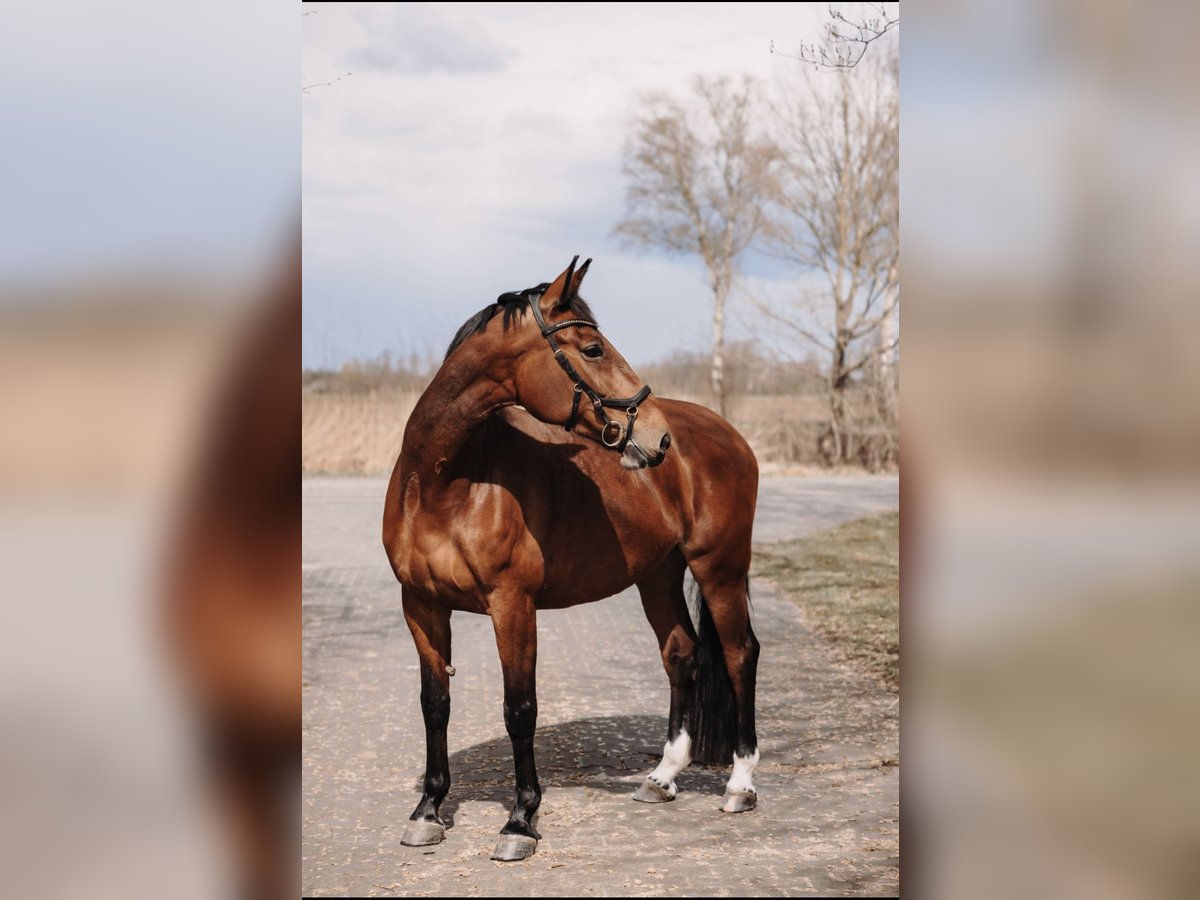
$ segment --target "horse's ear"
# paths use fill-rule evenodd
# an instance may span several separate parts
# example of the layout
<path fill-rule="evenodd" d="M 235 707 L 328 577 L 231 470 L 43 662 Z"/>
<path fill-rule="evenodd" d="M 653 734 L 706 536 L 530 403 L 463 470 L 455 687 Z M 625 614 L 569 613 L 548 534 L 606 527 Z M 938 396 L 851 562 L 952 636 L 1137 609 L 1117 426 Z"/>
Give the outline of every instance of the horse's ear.
<path fill-rule="evenodd" d="M 575 285 L 575 268 L 579 256 L 575 256 L 568 268 L 559 275 L 541 297 L 540 306 L 543 316 L 547 315 L 568 305 L 571 297 L 570 287 Z"/>
<path fill-rule="evenodd" d="M 575 274 L 571 284 L 571 288 L 567 293 L 560 301 L 559 308 L 565 308 L 569 306 L 570 302 L 577 297 L 583 280 L 593 259 L 588 258 L 578 270 Z"/>
<path fill-rule="evenodd" d="M 575 265 L 578 260 L 577 255 L 569 266 L 552 285 L 543 297 L 543 310 L 545 314 L 568 309 L 573 301 L 578 295 L 580 286 L 593 259 L 588 259 L 575 271 Z"/>

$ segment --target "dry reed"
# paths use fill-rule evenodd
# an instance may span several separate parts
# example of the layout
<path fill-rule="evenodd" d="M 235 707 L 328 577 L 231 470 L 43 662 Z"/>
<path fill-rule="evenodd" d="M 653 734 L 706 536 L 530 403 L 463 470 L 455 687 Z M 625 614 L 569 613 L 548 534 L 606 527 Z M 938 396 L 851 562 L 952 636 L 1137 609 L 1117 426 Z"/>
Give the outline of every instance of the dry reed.
<path fill-rule="evenodd" d="M 404 427 L 420 393 L 414 391 L 386 388 L 364 392 L 305 392 L 303 399 L 303 467 L 305 472 L 355 475 L 389 473 L 401 449 Z M 729 418 L 751 445 L 762 465 L 815 465 L 819 463 L 818 443 L 827 421 L 822 397 L 817 396 L 747 395 L 733 398 Z M 705 398 L 692 396 L 680 398 L 705 403 Z"/>

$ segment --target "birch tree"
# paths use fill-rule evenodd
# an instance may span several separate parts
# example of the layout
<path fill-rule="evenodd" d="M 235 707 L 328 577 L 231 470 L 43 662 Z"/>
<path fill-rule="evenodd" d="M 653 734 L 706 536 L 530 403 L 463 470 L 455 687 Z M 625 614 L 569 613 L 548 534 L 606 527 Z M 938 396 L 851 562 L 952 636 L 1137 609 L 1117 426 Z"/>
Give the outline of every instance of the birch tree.
<path fill-rule="evenodd" d="M 760 233 L 764 222 L 763 207 L 771 192 L 778 152 L 761 128 L 763 110 L 759 84 L 747 77 L 737 80 L 727 77 L 696 77 L 689 95 L 679 98 L 660 91 L 644 96 L 625 149 L 623 170 L 626 180 L 627 214 L 614 231 L 629 244 L 696 256 L 703 262 L 713 297 L 710 384 L 717 411 L 726 416 L 725 341 L 726 306 L 744 252 Z"/>
<path fill-rule="evenodd" d="M 898 56 L 894 50 L 832 77 L 805 71 L 797 75 L 798 86 L 786 91 L 776 106 L 776 137 L 784 156 L 779 193 L 766 241 L 774 254 L 803 271 L 792 303 L 758 304 L 773 330 L 804 347 L 817 346 L 826 357 L 828 368 L 829 432 L 824 454 L 829 463 L 848 461 L 852 455 L 847 397 L 853 378 L 864 371 L 890 382 L 895 378 L 894 359 L 899 340 L 894 321 L 899 302 L 899 215 L 898 182 L 899 130 Z M 880 384 L 884 416 L 894 418 L 892 386 Z"/>

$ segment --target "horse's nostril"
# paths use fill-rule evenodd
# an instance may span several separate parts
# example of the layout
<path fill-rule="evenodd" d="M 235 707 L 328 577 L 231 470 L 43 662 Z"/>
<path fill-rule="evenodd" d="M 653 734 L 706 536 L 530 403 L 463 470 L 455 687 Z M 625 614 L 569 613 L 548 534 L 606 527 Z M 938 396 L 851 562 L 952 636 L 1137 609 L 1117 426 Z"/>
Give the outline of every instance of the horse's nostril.
<path fill-rule="evenodd" d="M 660 442 L 660 451 L 664 453 L 668 450 L 671 444 L 671 438 L 669 433 L 664 433 Z"/>

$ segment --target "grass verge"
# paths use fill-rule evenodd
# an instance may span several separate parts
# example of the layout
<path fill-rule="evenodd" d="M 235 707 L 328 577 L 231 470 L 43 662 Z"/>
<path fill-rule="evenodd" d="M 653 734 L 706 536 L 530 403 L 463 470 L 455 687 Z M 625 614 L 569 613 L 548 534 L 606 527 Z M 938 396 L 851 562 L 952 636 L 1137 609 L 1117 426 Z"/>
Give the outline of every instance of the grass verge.
<path fill-rule="evenodd" d="M 829 640 L 848 661 L 879 679 L 892 691 L 899 692 L 899 513 L 892 512 L 857 520 L 796 540 L 755 547 L 753 574 L 770 579 L 802 609 L 809 625 Z"/>

